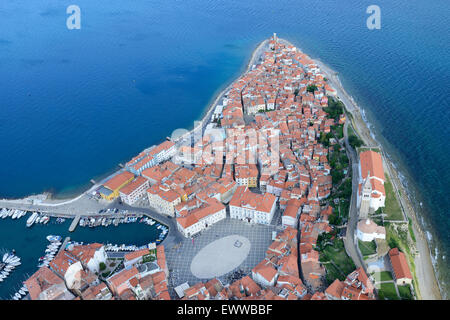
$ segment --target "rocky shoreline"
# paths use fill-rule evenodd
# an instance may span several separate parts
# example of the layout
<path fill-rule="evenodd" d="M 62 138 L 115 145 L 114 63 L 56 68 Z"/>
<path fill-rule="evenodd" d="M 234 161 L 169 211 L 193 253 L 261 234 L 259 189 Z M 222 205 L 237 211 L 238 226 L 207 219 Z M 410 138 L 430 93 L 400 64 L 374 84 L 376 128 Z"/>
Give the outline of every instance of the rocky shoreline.
<path fill-rule="evenodd" d="M 382 154 L 385 167 L 394 187 L 397 191 L 397 197 L 406 216 L 412 219 L 413 223 L 413 229 L 416 236 L 416 243 L 418 254 L 415 259 L 415 273 L 418 280 L 418 285 L 421 298 L 425 300 L 431 300 L 442 299 L 442 297 L 431 258 L 429 246 L 426 236 L 417 220 L 417 215 L 398 176 L 397 172 L 383 150 L 382 146 L 375 140 L 366 122 L 361 114 L 361 110 L 354 100 L 344 89 L 336 72 L 317 59 L 313 59 L 327 77 L 332 85 L 337 91 L 348 112 L 352 115 L 352 124 L 359 137 L 362 139 L 366 146 L 379 148 Z"/>

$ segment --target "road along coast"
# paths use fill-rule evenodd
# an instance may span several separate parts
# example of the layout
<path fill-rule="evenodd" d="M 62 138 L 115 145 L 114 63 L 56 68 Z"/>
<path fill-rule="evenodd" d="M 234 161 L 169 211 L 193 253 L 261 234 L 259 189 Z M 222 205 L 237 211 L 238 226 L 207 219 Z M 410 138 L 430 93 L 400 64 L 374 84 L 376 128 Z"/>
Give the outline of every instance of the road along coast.
<path fill-rule="evenodd" d="M 361 114 L 361 110 L 353 99 L 345 90 L 342 85 L 336 72 L 319 60 L 313 59 L 328 79 L 330 84 L 336 89 L 338 96 L 345 105 L 347 112 L 351 114 L 351 120 L 354 128 L 359 136 L 368 147 L 376 147 L 381 150 L 386 168 L 393 184 L 405 215 L 413 220 L 413 226 L 416 236 L 416 243 L 419 254 L 415 259 L 416 273 L 421 299 L 441 299 L 441 295 L 435 274 L 426 237 L 422 231 L 417 221 L 416 215 L 405 190 L 398 177 L 391 163 L 382 150 L 381 145 L 375 140 Z M 0 206 L 20 209 L 26 206 L 25 210 L 41 209 L 39 210 L 51 209 L 54 213 L 56 208 L 73 216 L 91 211 L 89 207 L 92 202 L 87 199 L 87 194 L 97 187 L 98 183 L 87 191 L 75 198 L 66 200 L 59 202 L 45 201 L 40 201 L 38 205 L 30 204 L 30 200 L 6 200 L 0 201 Z M 210 122 L 211 116 L 217 105 L 224 97 L 234 81 L 220 92 L 206 110 L 202 120 L 190 131 L 172 140 L 178 144 L 192 134 L 200 137 L 207 124 Z M 264 40 L 257 46 L 252 55 L 244 73 L 248 72 L 258 61 L 262 55 L 268 48 L 268 40 Z M 282 39 L 278 39 L 282 42 L 292 45 L 291 43 Z M 101 206 L 97 207 L 93 211 L 97 211 Z M 297 45 L 296 47 L 303 52 Z"/>
<path fill-rule="evenodd" d="M 312 59 L 320 68 L 325 76 L 329 79 L 330 84 L 336 89 L 338 97 L 345 105 L 347 112 L 351 114 L 351 119 L 352 125 L 358 135 L 367 147 L 374 147 L 379 149 L 382 154 L 385 170 L 390 178 L 404 214 L 407 218 L 411 218 L 413 222 L 413 229 L 416 236 L 416 244 L 418 252 L 414 262 L 415 266 L 415 273 L 418 280 L 419 293 L 421 298 L 426 300 L 435 299 L 442 299 L 440 290 L 432 262 L 427 238 L 419 224 L 416 213 L 404 187 L 399 178 L 397 172 L 380 144 L 375 139 L 361 113 L 361 109 L 350 95 L 344 89 L 337 73 L 318 59 Z"/>

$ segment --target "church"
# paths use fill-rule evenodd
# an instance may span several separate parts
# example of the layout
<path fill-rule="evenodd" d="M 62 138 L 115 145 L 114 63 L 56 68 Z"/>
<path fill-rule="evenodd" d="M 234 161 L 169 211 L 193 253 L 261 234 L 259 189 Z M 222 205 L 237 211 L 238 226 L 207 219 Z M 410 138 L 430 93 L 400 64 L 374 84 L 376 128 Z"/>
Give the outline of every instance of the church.
<path fill-rule="evenodd" d="M 360 218 L 363 219 L 368 218 L 369 213 L 373 213 L 381 207 L 385 207 L 385 201 L 386 195 L 384 186 L 385 178 L 381 155 L 379 153 L 369 150 L 360 153 L 359 172 L 359 190 L 357 199 L 357 203 L 359 210 Z"/>

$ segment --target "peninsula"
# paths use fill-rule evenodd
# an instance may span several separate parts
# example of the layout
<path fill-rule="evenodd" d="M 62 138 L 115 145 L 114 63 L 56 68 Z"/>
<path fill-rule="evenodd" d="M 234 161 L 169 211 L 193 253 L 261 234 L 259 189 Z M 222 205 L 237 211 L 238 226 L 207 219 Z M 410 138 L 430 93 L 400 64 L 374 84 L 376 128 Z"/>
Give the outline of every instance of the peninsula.
<path fill-rule="evenodd" d="M 29 299 L 122 299 L 127 300 L 212 299 L 357 300 L 390 299 L 441 299 L 427 244 L 408 198 L 380 144 L 375 141 L 361 115 L 361 110 L 343 88 L 336 73 L 320 61 L 312 59 L 292 44 L 274 35 L 257 46 L 243 75 L 218 94 L 200 122 L 191 131 L 177 132 L 159 145 L 148 148 L 125 164 L 123 168 L 74 199 L 54 201 L 37 196 L 18 200 L 0 200 L 0 208 L 37 212 L 74 219 L 72 231 L 83 217 L 105 218 L 117 216 L 117 210 L 135 212 L 163 222 L 168 228 L 168 236 L 160 243 L 137 248 L 132 252 L 119 255 L 109 253 L 109 247 L 99 243 L 86 245 L 68 242 L 47 265 L 43 266 L 25 282 Z"/>

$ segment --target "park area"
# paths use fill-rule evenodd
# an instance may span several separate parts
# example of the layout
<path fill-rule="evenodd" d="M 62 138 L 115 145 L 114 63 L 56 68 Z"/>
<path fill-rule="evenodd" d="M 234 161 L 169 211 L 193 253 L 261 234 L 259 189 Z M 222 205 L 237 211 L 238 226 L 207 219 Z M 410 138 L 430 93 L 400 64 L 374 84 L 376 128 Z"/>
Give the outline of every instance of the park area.
<path fill-rule="evenodd" d="M 320 260 L 325 267 L 327 271 L 327 275 L 326 276 L 328 283 L 332 283 L 336 278 L 342 281 L 344 281 L 347 275 L 356 269 L 355 265 L 351 259 L 346 253 L 342 239 L 335 239 L 332 244 L 326 245 L 320 253 Z"/>
<path fill-rule="evenodd" d="M 377 246 L 374 240 L 370 241 L 364 241 L 358 240 L 358 246 L 360 250 L 363 257 L 370 256 L 377 253 Z"/>

